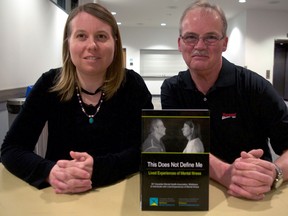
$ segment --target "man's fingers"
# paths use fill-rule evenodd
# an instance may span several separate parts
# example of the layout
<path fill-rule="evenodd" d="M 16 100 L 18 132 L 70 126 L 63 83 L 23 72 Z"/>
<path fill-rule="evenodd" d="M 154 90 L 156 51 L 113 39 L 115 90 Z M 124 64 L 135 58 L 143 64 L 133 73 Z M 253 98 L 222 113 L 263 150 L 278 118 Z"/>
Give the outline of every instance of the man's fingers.
<path fill-rule="evenodd" d="M 248 152 L 242 151 L 241 154 L 240 154 L 243 159 L 250 158 L 261 158 L 263 156 L 264 152 L 262 149 L 254 149 Z"/>

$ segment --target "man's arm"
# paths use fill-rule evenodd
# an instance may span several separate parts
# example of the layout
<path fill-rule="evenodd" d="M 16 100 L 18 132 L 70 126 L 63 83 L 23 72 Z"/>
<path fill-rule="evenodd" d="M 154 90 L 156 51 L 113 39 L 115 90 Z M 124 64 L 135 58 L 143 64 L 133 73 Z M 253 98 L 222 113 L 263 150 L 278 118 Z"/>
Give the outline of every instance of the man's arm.
<path fill-rule="evenodd" d="M 212 154 L 210 153 L 209 157 L 210 161 L 210 178 L 216 181 L 227 188 L 229 188 L 230 182 L 230 178 L 228 177 L 232 174 L 229 175 L 230 164 L 224 162 L 216 157 Z"/>
<path fill-rule="evenodd" d="M 286 181 L 288 180 L 288 150 L 286 150 L 281 156 L 276 159 L 274 163 L 282 170 L 283 174 L 283 180 Z M 276 172 L 275 171 L 275 175 L 274 177 L 276 176 Z"/>

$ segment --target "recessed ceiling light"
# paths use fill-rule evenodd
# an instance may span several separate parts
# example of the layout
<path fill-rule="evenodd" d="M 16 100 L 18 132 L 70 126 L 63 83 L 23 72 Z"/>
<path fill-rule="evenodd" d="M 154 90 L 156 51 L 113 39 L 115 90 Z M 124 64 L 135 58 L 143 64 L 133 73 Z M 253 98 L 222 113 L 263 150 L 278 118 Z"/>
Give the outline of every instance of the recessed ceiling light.
<path fill-rule="evenodd" d="M 166 23 L 161 23 L 161 26 L 166 26 Z"/>
<path fill-rule="evenodd" d="M 114 12 L 111 12 L 112 15 L 116 15 L 118 13 Z"/>
<path fill-rule="evenodd" d="M 121 22 L 117 22 L 117 25 L 121 25 L 122 23 Z"/>
<path fill-rule="evenodd" d="M 246 3 L 246 0 L 239 0 L 239 3 Z"/>

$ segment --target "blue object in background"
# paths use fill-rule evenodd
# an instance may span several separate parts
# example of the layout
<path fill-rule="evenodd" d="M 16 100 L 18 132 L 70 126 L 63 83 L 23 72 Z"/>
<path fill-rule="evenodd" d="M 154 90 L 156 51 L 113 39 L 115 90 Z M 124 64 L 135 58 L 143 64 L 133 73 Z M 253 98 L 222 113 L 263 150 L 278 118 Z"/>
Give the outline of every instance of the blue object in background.
<path fill-rule="evenodd" d="M 31 86 L 28 86 L 26 90 L 26 94 L 25 97 L 27 97 L 32 89 L 33 85 L 29 85 Z"/>

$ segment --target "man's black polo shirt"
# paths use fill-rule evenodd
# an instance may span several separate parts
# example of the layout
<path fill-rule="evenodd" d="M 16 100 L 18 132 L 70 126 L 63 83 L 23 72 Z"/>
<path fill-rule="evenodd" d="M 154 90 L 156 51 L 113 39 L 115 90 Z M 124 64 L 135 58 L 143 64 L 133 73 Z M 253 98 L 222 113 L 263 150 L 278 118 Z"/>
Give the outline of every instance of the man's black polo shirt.
<path fill-rule="evenodd" d="M 283 150 L 288 149 L 288 114 L 286 104 L 269 82 L 259 75 L 242 67 L 232 64 L 223 57 L 223 64 L 218 78 L 214 86 L 210 89 L 206 95 L 198 91 L 190 75 L 189 70 L 181 72 L 176 76 L 166 79 L 161 86 L 161 101 L 163 109 L 209 109 L 211 116 L 211 133 L 210 152 L 224 161 L 231 163 L 240 156 L 240 151 L 247 151 L 260 148 L 264 150 L 264 159 L 271 160 L 271 156 L 268 145 L 268 137 L 274 150 L 278 154 L 282 154 Z"/>

